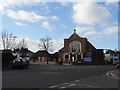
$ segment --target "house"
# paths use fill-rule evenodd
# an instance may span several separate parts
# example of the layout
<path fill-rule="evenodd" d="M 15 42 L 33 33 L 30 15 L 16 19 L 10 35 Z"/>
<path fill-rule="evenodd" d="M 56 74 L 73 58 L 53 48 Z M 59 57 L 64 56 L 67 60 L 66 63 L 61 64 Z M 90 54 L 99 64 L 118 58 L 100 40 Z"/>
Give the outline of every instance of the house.
<path fill-rule="evenodd" d="M 48 61 L 49 53 L 45 50 L 40 50 L 38 51 L 32 55 L 32 59 L 34 62 L 37 61 L 42 62 L 40 61 L 44 62 L 47 62 Z"/>
<path fill-rule="evenodd" d="M 22 48 L 20 49 L 14 49 L 13 51 L 13 55 L 17 57 L 21 57 L 25 59 L 28 59 L 28 61 L 33 53 L 32 51 L 31 51 L 27 48 Z"/>
<path fill-rule="evenodd" d="M 118 63 L 120 59 L 120 55 L 118 51 L 117 50 L 113 50 L 107 49 L 109 50 L 105 50 L 105 60 L 107 64 L 113 64 L 113 65 Z"/>
<path fill-rule="evenodd" d="M 50 62 L 54 62 L 58 61 L 58 52 L 56 52 L 52 54 L 51 55 L 48 51 L 44 50 L 39 50 L 31 56 L 31 60 L 34 62 L 46 62 L 48 64 Z"/>
<path fill-rule="evenodd" d="M 49 56 L 48 60 L 52 62 L 57 62 L 58 60 L 58 52 L 56 52 L 52 54 L 49 54 Z"/>

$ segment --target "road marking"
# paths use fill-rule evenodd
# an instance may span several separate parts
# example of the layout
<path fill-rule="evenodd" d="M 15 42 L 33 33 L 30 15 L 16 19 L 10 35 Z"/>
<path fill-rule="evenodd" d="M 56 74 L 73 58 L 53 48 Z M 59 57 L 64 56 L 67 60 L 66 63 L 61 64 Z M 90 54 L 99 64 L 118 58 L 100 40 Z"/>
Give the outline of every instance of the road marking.
<path fill-rule="evenodd" d="M 113 76 L 117 76 L 113 74 L 114 73 L 112 71 L 111 74 Z"/>
<path fill-rule="evenodd" d="M 62 88 L 68 88 L 66 87 L 60 87 L 60 88 L 64 89 Z"/>
<path fill-rule="evenodd" d="M 75 80 L 76 82 L 81 80 Z"/>
<path fill-rule="evenodd" d="M 118 79 L 120 78 L 112 73 L 114 72 L 112 71 L 108 71 L 107 73 L 106 71 L 106 76 L 111 78 Z"/>
<path fill-rule="evenodd" d="M 94 77 L 89 77 L 92 78 Z"/>
<path fill-rule="evenodd" d="M 55 86 L 51 86 L 48 88 L 55 88 L 59 85 L 53 85 Z"/>
<path fill-rule="evenodd" d="M 69 86 L 69 87 L 77 85 L 78 84 L 71 84 L 67 86 Z"/>
<path fill-rule="evenodd" d="M 100 88 L 102 87 L 91 86 L 93 85 L 89 85 L 77 84 L 80 86 L 90 87 L 95 88 Z"/>
<path fill-rule="evenodd" d="M 51 86 L 48 88 L 59 88 L 63 89 L 69 87 L 76 86 L 74 85 L 82 86 L 95 88 L 101 88 L 103 87 L 98 87 L 90 85 L 77 84 L 78 81 L 79 82 L 81 80 L 75 80 L 73 81 L 72 81 L 64 83 L 57 85 Z M 98 76 L 88 77 L 90 78 L 94 78 L 104 76 L 106 75 L 100 75 L 102 76 Z M 75 84 L 75 83 L 76 83 L 76 84 Z"/>

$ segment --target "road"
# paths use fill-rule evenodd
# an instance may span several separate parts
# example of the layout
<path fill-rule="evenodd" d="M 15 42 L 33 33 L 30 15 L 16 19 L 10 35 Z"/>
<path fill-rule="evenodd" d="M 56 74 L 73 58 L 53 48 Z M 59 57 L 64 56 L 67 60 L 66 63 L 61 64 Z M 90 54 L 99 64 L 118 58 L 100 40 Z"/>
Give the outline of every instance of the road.
<path fill-rule="evenodd" d="M 3 71 L 2 74 L 2 88 L 62 88 L 60 89 L 65 88 L 118 88 L 118 78 L 114 78 L 107 74 L 111 71 L 116 70 L 117 70 L 115 66 L 109 65 L 95 65 L 91 66 L 85 65 L 55 65 L 47 64 L 49 65 L 43 64 L 31 64 L 29 67 L 29 69 L 22 69 L 11 70 L 13 69 Z"/>

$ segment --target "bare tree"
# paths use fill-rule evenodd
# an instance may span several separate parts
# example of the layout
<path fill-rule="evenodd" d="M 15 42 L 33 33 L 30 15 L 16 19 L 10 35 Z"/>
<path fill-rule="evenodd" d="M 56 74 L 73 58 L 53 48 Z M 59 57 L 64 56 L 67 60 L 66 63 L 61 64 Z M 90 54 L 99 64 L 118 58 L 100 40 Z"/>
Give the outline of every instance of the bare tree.
<path fill-rule="evenodd" d="M 27 43 L 24 38 L 23 38 L 18 45 L 19 50 L 20 49 L 23 48 L 27 48 Z"/>
<path fill-rule="evenodd" d="M 45 50 L 49 52 L 50 50 L 52 52 L 53 51 L 52 46 L 53 42 L 52 42 L 50 37 L 44 37 L 46 38 L 41 38 L 40 40 L 39 47 L 41 50 Z"/>
<path fill-rule="evenodd" d="M 52 43 L 54 42 L 52 42 L 50 37 L 44 37 L 46 38 L 41 38 L 40 41 L 39 47 L 41 50 L 45 50 L 49 52 L 50 51 L 52 51 Z M 47 60 L 47 65 L 48 63 L 48 58 Z"/>
<path fill-rule="evenodd" d="M 3 47 L 3 49 L 14 49 L 16 46 L 17 45 L 16 40 L 16 36 L 12 35 L 14 34 L 9 32 L 10 31 L 4 30 L 3 31 L 1 34 L 1 40 L 2 38 L 1 43 Z"/>

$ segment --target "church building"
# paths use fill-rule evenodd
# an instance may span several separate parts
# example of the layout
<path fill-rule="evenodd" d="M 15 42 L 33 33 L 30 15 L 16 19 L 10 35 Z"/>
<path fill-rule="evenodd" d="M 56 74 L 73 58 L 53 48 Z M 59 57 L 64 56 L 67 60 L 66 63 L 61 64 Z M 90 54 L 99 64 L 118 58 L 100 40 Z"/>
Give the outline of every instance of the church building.
<path fill-rule="evenodd" d="M 97 49 L 86 39 L 88 38 L 83 38 L 81 37 L 77 34 L 75 29 L 74 28 L 74 32 L 69 38 L 65 39 L 64 40 L 64 46 L 63 48 L 59 50 L 58 55 L 58 59 L 59 61 L 63 61 L 63 63 L 74 64 L 103 64 L 104 62 L 104 57 L 103 50 L 101 49 Z"/>

